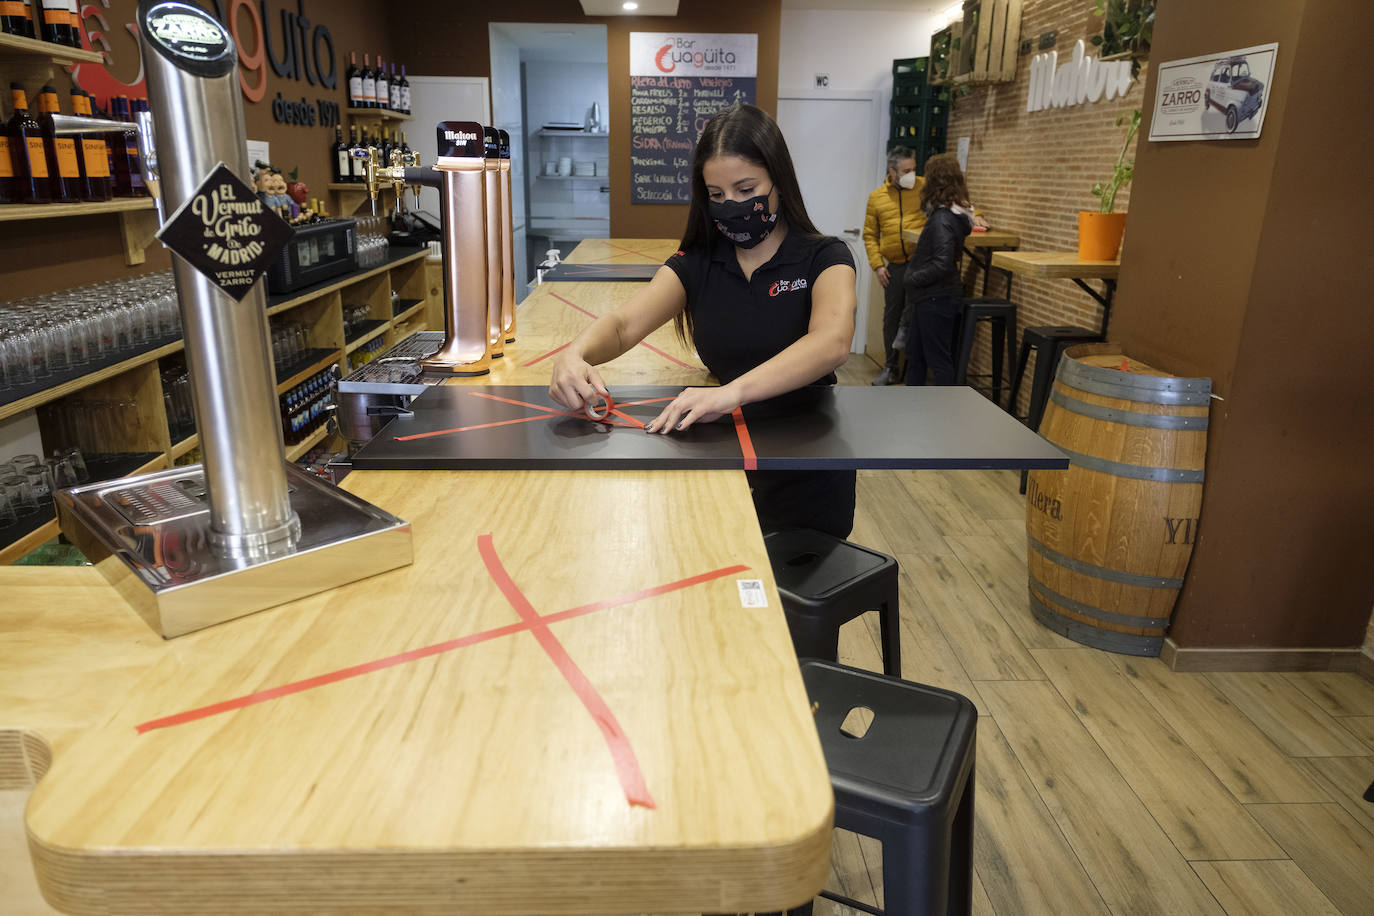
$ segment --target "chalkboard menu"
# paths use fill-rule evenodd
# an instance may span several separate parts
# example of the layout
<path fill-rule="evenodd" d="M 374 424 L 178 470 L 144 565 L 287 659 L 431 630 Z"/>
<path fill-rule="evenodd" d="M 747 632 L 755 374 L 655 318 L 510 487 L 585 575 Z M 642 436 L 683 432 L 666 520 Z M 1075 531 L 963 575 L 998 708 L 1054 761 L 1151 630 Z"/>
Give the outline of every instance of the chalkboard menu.
<path fill-rule="evenodd" d="M 691 195 L 691 163 L 696 140 L 710 117 L 737 102 L 755 103 L 757 67 L 757 36 L 753 34 L 693 34 L 632 32 L 630 38 L 631 132 L 631 202 L 637 204 L 687 204 Z"/>

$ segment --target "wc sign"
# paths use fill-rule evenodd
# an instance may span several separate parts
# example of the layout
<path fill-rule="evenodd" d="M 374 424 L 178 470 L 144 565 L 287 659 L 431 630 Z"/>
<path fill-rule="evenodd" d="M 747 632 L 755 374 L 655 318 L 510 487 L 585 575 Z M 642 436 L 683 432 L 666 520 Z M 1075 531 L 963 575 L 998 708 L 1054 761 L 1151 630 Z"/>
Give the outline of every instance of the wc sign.
<path fill-rule="evenodd" d="M 1026 111 L 1033 112 L 1097 102 L 1103 99 L 1110 100 L 1126 94 L 1132 82 L 1130 61 L 1117 61 L 1105 62 L 1086 54 L 1086 47 L 1081 39 L 1074 44 L 1070 59 L 1060 66 L 1056 51 L 1038 54 L 1032 57 Z"/>

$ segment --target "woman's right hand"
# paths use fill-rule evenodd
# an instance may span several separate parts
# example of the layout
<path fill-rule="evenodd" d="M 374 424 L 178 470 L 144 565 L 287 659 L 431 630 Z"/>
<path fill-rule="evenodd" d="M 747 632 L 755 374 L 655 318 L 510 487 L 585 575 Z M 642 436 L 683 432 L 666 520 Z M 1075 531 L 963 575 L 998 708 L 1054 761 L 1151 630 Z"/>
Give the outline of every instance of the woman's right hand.
<path fill-rule="evenodd" d="M 550 397 L 557 403 L 572 410 L 582 410 L 587 405 L 595 402 L 597 397 L 608 397 L 609 391 L 596 369 L 578 355 L 571 354 L 566 350 L 555 359 L 549 391 Z"/>

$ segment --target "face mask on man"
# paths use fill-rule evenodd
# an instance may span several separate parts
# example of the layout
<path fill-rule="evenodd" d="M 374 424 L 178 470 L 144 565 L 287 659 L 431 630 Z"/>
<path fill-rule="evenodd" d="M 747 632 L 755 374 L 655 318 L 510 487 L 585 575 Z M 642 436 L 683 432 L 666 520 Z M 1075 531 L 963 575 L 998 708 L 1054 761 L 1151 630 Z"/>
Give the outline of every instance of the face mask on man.
<path fill-rule="evenodd" d="M 770 213 L 768 193 L 742 201 L 708 201 L 708 212 L 717 229 L 736 246 L 745 249 L 753 248 L 766 239 L 776 225 L 778 214 Z"/>
<path fill-rule="evenodd" d="M 900 175 L 897 183 L 900 188 L 909 190 L 914 188 L 916 180 L 916 176 L 914 171 Z"/>

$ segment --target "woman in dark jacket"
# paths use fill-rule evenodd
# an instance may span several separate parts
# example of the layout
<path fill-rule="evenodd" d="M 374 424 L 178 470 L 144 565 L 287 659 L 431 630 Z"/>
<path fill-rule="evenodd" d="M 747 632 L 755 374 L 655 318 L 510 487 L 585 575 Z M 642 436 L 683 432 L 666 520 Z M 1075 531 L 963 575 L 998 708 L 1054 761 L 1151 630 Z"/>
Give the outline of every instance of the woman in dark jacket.
<path fill-rule="evenodd" d="M 966 185 L 956 157 L 950 153 L 932 156 L 926 164 L 921 202 L 927 221 L 914 250 L 904 280 L 909 311 L 907 349 L 907 385 L 924 385 L 928 368 L 933 372 L 934 385 L 954 385 L 954 367 L 951 349 L 953 328 L 962 304 L 962 279 L 959 266 L 963 244 L 973 225 L 973 215 Z"/>

